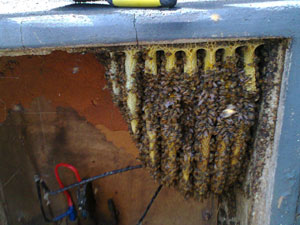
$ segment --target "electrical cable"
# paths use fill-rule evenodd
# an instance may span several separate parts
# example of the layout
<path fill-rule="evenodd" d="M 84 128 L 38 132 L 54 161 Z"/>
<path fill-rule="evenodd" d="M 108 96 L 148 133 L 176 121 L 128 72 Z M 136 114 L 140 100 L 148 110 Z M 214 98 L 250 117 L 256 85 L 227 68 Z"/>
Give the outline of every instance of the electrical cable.
<path fill-rule="evenodd" d="M 153 203 L 157 197 L 160 192 L 162 188 L 162 184 L 161 186 L 160 184 L 153 196 L 150 202 L 147 207 L 142 216 L 139 220 L 137 224 L 137 225 L 141 225 L 143 221 L 151 207 Z"/>
<path fill-rule="evenodd" d="M 40 186 L 42 181 L 41 180 L 36 174 L 35 177 L 34 177 L 36 185 L 37 191 L 39 202 L 40 207 L 43 217 L 46 222 L 52 222 L 52 220 L 51 220 L 47 217 L 43 206 L 41 192 L 41 188 Z"/>
<path fill-rule="evenodd" d="M 80 176 L 76 168 L 73 166 L 69 164 L 64 163 L 60 163 L 56 165 L 55 170 L 55 175 L 60 187 L 60 188 L 64 188 L 64 186 L 61 180 L 59 175 L 58 170 L 60 167 L 64 167 L 69 169 L 72 170 L 75 175 L 76 178 L 79 183 L 81 180 Z M 74 205 L 72 201 L 72 199 L 70 195 L 67 191 L 64 191 L 65 196 L 66 195 L 69 207 L 73 206 Z"/>
<path fill-rule="evenodd" d="M 59 184 L 61 188 L 55 191 L 51 191 L 47 186 L 45 182 L 37 175 L 34 176 L 34 180 L 36 184 L 38 198 L 40 207 L 43 217 L 46 222 L 54 222 L 59 220 L 63 217 L 68 216 L 73 221 L 74 221 L 76 217 L 72 200 L 70 202 L 68 196 L 68 201 L 69 207 L 68 211 L 61 215 L 51 219 L 49 219 L 46 215 L 43 205 L 41 190 L 41 187 L 44 192 L 44 199 L 48 200 L 49 195 L 54 195 L 58 194 L 62 192 L 66 193 L 67 190 L 71 189 L 76 187 L 93 181 L 104 177 L 136 169 L 142 168 L 143 166 L 144 165 L 129 166 L 125 168 L 115 170 L 107 172 L 104 173 L 90 178 L 81 180 L 78 172 L 75 167 L 72 166 L 68 164 L 65 164 L 61 163 L 56 166 L 55 170 L 55 174 Z M 70 185 L 63 187 L 63 183 L 61 181 L 59 176 L 58 175 L 58 168 L 62 166 L 67 167 L 73 171 L 76 177 L 80 181 Z M 72 207 L 69 203 L 72 202 Z M 67 191 L 69 197 L 71 198 L 71 197 Z"/>
<path fill-rule="evenodd" d="M 125 168 L 115 170 L 107 172 L 104 173 L 96 176 L 85 179 L 81 180 L 83 181 L 77 182 L 75 183 L 67 186 L 63 188 L 61 188 L 55 191 L 52 191 L 46 192 L 50 195 L 55 195 L 65 191 L 81 185 L 88 183 L 93 181 L 107 176 L 114 175 L 116 174 L 125 172 L 131 170 L 138 169 L 143 167 L 143 165 L 139 165 L 135 166 L 129 166 Z"/>

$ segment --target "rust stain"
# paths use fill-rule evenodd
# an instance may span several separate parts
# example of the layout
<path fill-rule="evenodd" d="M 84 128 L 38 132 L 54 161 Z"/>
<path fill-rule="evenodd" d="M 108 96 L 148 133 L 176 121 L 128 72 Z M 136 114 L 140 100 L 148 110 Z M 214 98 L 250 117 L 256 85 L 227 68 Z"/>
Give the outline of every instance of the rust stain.
<path fill-rule="evenodd" d="M 106 82 L 104 76 L 104 68 L 96 59 L 94 55 L 90 54 L 70 54 L 60 51 L 56 51 L 49 55 L 45 56 L 35 56 L 3 57 L 0 58 L 0 90 L 1 102 L 5 103 L 5 110 L 1 109 L 0 122 L 4 122 L 6 115 L 5 111 L 13 108 L 16 104 L 20 104 L 26 109 L 30 108 L 30 105 L 35 98 L 42 96 L 51 101 L 53 107 L 71 107 L 74 109 L 89 122 L 95 125 L 101 124 L 113 131 L 121 130 L 126 131 L 127 126 L 118 109 L 113 104 L 109 90 L 105 89 Z"/>
<path fill-rule="evenodd" d="M 107 128 L 103 125 L 99 125 L 101 124 L 97 125 L 96 124 L 96 128 L 100 130 L 101 133 L 105 135 L 107 141 L 111 142 L 113 145 L 120 149 L 124 149 L 125 150 L 129 153 L 137 157 L 139 153 L 135 145 L 132 140 L 131 136 L 130 136 L 129 132 L 125 131 L 113 131 Z"/>

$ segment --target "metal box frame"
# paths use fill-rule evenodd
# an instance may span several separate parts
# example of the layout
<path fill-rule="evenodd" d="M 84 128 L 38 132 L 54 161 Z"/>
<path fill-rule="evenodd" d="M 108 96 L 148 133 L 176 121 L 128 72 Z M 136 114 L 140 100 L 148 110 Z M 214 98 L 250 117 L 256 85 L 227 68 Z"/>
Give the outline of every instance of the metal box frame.
<path fill-rule="evenodd" d="M 264 199 L 259 200 L 267 202 L 262 210 L 259 204 L 254 205 L 253 213 L 261 213 L 253 224 L 283 224 L 287 225 L 300 224 L 299 215 L 300 211 L 299 205 L 300 151 L 300 102 L 298 98 L 300 91 L 300 1 L 190 1 L 179 3 L 175 9 L 120 9 L 103 6 L 93 7 L 96 5 L 69 5 L 49 10 L 39 11 L 29 7 L 22 13 L 10 11 L 0 14 L 0 56 L 10 55 L 45 54 L 49 53 L 55 49 L 67 50 L 70 48 L 136 44 L 164 42 L 173 43 L 181 43 L 195 41 L 204 41 L 208 39 L 242 39 L 266 37 L 279 37 L 291 39 L 290 45 L 286 55 L 276 127 L 273 153 L 266 163 L 268 170 L 264 178 L 268 180 L 268 184 L 263 190 Z M 50 4 L 51 0 L 46 0 L 43 4 Z"/>

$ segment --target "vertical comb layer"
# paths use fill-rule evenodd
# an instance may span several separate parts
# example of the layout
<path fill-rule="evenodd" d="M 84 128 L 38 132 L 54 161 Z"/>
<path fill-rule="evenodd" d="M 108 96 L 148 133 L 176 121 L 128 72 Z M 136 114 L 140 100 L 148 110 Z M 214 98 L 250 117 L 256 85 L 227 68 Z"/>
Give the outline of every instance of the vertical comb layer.
<path fill-rule="evenodd" d="M 115 83 L 117 83 L 117 78 L 116 76 L 118 75 L 117 70 L 117 64 L 114 56 L 115 54 L 111 52 L 110 54 L 109 52 L 109 60 L 105 60 L 106 71 L 105 75 L 107 80 L 107 84 L 112 91 L 113 95 L 113 101 L 116 105 L 120 106 L 120 100 L 118 91 L 113 90 L 114 87 L 116 87 Z M 120 93 L 120 90 L 119 91 Z"/>
<path fill-rule="evenodd" d="M 113 56 L 113 60 L 115 61 L 117 65 L 116 72 L 117 73 L 115 77 L 116 79 L 116 83 L 119 87 L 119 95 L 114 95 L 114 97 L 118 99 L 119 106 L 121 111 L 123 115 L 126 115 L 128 114 L 127 102 L 127 96 L 128 94 L 126 88 L 126 82 L 125 63 L 126 57 L 125 53 L 121 52 L 115 52 Z M 129 117 L 127 116 L 125 116 L 125 119 L 128 124 L 130 124 Z"/>
<path fill-rule="evenodd" d="M 206 50 L 204 60 L 204 74 L 200 78 L 201 82 L 200 87 L 203 90 L 200 90 L 200 96 L 196 100 L 195 105 L 199 107 L 196 111 L 197 116 L 196 117 L 197 121 L 195 126 L 197 130 L 195 134 L 195 140 L 194 147 L 196 154 L 195 160 L 196 166 L 194 172 L 194 178 L 195 190 L 197 194 L 200 198 L 205 197 L 209 188 L 208 185 L 210 177 L 209 165 L 211 148 L 212 137 L 214 128 L 215 110 L 216 86 L 214 90 L 213 86 L 215 86 L 214 80 L 214 76 L 212 76 L 212 70 L 216 68 L 216 63 L 215 54 L 217 49 L 213 48 L 204 49 Z"/>
<path fill-rule="evenodd" d="M 131 130 L 136 140 L 137 140 L 138 124 L 138 105 L 137 86 L 135 70 L 137 62 L 136 55 L 137 51 L 133 49 L 125 51 L 126 58 L 125 61 L 126 86 L 127 96 L 127 104 L 128 112 L 130 120 Z"/>
<path fill-rule="evenodd" d="M 160 121 L 163 125 L 162 130 L 162 140 L 164 143 L 165 148 L 162 157 L 162 169 L 164 173 L 163 183 L 169 186 L 173 184 L 177 183 L 178 177 L 178 173 L 177 156 L 181 147 L 181 127 L 179 123 L 179 119 L 181 115 L 182 111 L 180 103 L 181 99 L 180 90 L 180 77 L 175 73 L 176 65 L 176 55 L 175 57 L 176 50 L 171 48 L 165 50 L 166 60 L 166 66 L 165 64 L 166 74 L 162 76 L 164 76 L 164 81 L 166 86 L 167 94 L 166 92 L 163 104 L 164 118 Z"/>
<path fill-rule="evenodd" d="M 257 91 L 256 82 L 256 75 L 255 54 L 255 50 L 258 45 L 249 45 L 244 51 L 244 73 L 245 79 L 241 75 L 240 83 L 241 89 L 240 93 L 236 93 L 236 95 L 240 95 L 240 104 L 237 104 L 237 114 L 233 115 L 236 122 L 236 132 L 232 135 L 234 135 L 234 143 L 232 146 L 230 161 L 230 165 L 229 174 L 227 180 L 227 186 L 232 185 L 237 179 L 239 175 L 242 164 L 241 163 L 245 155 L 249 133 L 250 129 L 254 122 L 255 115 L 255 100 Z"/>
<path fill-rule="evenodd" d="M 111 63 L 109 72 L 111 75 L 112 87 L 113 93 L 116 98 L 118 98 L 118 97 L 120 93 L 120 87 L 116 77 L 118 75 L 117 72 L 117 63 L 114 56 L 114 53 L 110 53 L 111 59 Z"/>
<path fill-rule="evenodd" d="M 151 48 L 146 52 L 145 69 L 145 80 L 146 78 L 145 94 L 147 97 L 144 103 L 144 117 L 146 121 L 146 128 L 148 143 L 147 141 L 148 146 L 144 146 L 149 149 L 149 159 L 147 164 L 150 168 L 151 173 L 155 179 L 160 180 L 160 151 L 157 138 L 159 125 L 158 120 L 157 107 L 157 103 L 156 101 L 158 97 L 157 94 L 158 75 L 157 72 L 157 59 L 156 55 L 157 50 L 155 48 Z"/>
<path fill-rule="evenodd" d="M 211 189 L 214 193 L 219 194 L 223 192 L 226 182 L 226 177 L 228 173 L 228 168 L 230 149 L 233 140 L 232 139 L 231 134 L 234 130 L 235 124 L 231 117 L 234 113 L 236 97 L 234 85 L 236 85 L 237 74 L 234 57 L 235 57 L 235 46 L 224 47 L 223 63 L 221 64 L 226 65 L 224 69 L 218 70 L 216 74 L 219 77 L 215 80 L 218 85 L 217 108 L 217 112 L 218 117 L 215 123 L 215 143 L 216 151 L 214 157 L 214 165 L 212 174 L 211 179 Z"/>
<path fill-rule="evenodd" d="M 258 45 L 248 45 L 245 50 L 244 53 L 244 69 L 245 73 L 248 78 L 248 82 L 246 83 L 247 91 L 251 92 L 255 92 L 256 90 L 256 80 L 255 73 L 256 75 L 254 59 L 255 59 L 255 50 Z"/>
<path fill-rule="evenodd" d="M 197 53 L 197 49 L 193 48 L 184 50 L 185 54 L 184 73 L 183 80 L 184 78 L 184 84 L 182 90 L 182 101 L 183 115 L 181 119 L 182 127 L 183 139 L 183 143 L 182 151 L 180 155 L 181 170 L 179 183 L 181 191 L 186 196 L 192 195 L 193 184 L 192 182 L 193 176 L 192 178 L 193 164 L 192 166 L 193 150 L 194 128 L 195 120 L 193 106 L 194 108 L 194 97 L 196 89 L 197 81 Z"/>
<path fill-rule="evenodd" d="M 197 49 L 193 48 L 189 49 L 184 50 L 186 57 L 184 67 L 184 73 L 189 74 L 187 75 L 192 76 L 196 73 L 197 69 Z"/>

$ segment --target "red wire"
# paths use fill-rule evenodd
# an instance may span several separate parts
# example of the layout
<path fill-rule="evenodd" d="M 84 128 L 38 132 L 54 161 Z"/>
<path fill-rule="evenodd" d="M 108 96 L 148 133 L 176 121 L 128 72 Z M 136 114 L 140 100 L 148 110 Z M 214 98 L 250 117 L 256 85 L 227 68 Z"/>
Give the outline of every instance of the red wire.
<path fill-rule="evenodd" d="M 60 163 L 56 165 L 55 170 L 55 175 L 60 187 L 60 188 L 64 188 L 64 186 L 59 176 L 58 169 L 60 167 L 65 167 L 71 170 L 72 170 L 75 175 L 78 182 L 82 181 L 81 180 L 80 176 L 76 168 L 73 166 L 69 164 L 64 163 Z M 64 191 L 65 196 L 66 195 L 68 203 L 69 206 L 73 206 L 73 203 L 70 195 L 68 191 Z"/>

